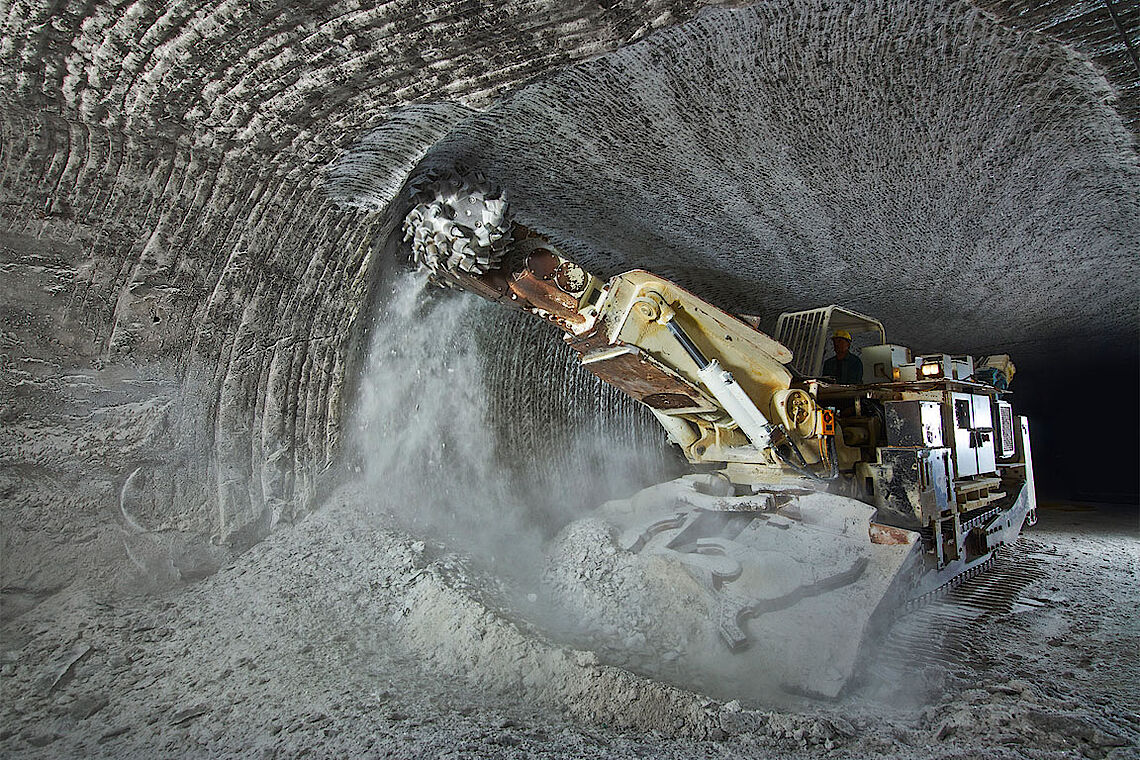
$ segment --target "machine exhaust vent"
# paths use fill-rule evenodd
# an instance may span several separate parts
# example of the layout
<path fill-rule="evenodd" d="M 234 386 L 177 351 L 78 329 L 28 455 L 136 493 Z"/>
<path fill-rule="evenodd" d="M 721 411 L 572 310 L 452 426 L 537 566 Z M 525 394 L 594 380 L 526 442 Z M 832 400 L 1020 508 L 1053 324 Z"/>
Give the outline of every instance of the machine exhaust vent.
<path fill-rule="evenodd" d="M 1010 404 L 1006 402 L 998 402 L 1001 433 L 1001 456 L 1004 458 L 1012 457 L 1016 452 L 1016 448 L 1012 409 Z"/>

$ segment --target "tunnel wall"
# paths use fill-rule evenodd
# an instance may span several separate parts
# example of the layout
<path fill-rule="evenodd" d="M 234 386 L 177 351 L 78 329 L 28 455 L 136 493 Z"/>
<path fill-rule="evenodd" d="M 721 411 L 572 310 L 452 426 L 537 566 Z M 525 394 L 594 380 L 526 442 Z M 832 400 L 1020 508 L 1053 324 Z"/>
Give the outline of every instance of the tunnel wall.
<path fill-rule="evenodd" d="M 591 270 L 607 276 L 638 267 L 662 274 L 736 312 L 762 315 L 771 331 L 780 312 L 838 303 L 881 318 L 892 340 L 920 351 L 1014 354 L 1018 362 L 1061 353 L 1080 363 L 1121 342 L 1135 343 L 1140 274 L 1140 171 L 1130 134 L 1111 103 L 1108 82 L 1087 61 L 1053 40 L 1009 29 L 971 6 L 958 3 L 884 2 L 847 6 L 808 1 L 789 9 L 767 5 L 706 11 L 700 18 L 607 56 L 557 73 L 459 124 L 427 154 L 424 167 L 462 163 L 500 183 L 522 222 L 547 233 Z"/>
<path fill-rule="evenodd" d="M 354 1 L 295 6 L 252 3 L 14 3 L 0 24 L 0 311 L 0 474 L 5 516 L 0 586 L 32 597 L 78 577 L 77 551 L 95 576 L 123 563 L 158 583 L 200 576 L 227 554 L 311 509 L 336 458 L 354 375 L 381 275 L 377 244 L 391 232 L 384 205 L 444 130 L 394 129 L 401 146 L 372 155 L 385 176 L 363 203 L 327 200 L 320 173 L 344 148 L 372 129 L 398 123 L 404 106 L 441 100 L 459 128 L 427 161 L 462 157 L 506 186 L 521 214 L 602 273 L 627 264 L 655 267 L 726 307 L 772 316 L 782 308 L 838 299 L 881 315 L 901 340 L 924 344 L 953 327 L 952 351 L 1009 346 L 1044 323 L 1061 349 L 1131 340 L 1135 330 L 1136 161 L 1106 81 L 1071 49 L 1000 26 L 965 3 L 832 4 L 808 1 L 699 15 L 702 2 L 367 4 Z M 1007 298 L 1009 321 L 983 325 L 915 292 L 934 266 L 940 295 L 977 270 L 1046 284 Z M 958 208 L 995 209 L 993 245 L 941 250 L 947 226 L 927 212 L 948 197 Z M 1055 232 L 1065 242 L 1061 254 L 1015 245 L 1002 229 Z M 955 156 L 972 172 L 951 198 L 936 178 L 953 172 Z M 974 306 L 1002 300 L 984 280 L 960 302 Z M 546 73 L 588 58 L 591 62 L 527 89 Z M 842 286 L 867 275 L 870 259 L 879 279 L 855 291 Z M 709 211 L 727 185 L 741 190 L 728 206 Z M 997 150 L 1002 176 L 985 175 L 989 149 Z M 973 235 L 977 221 L 962 213 L 950 220 Z M 1018 192 L 990 203 L 1008 179 Z M 907 109 L 917 101 L 928 118 L 915 120 Z M 919 236 L 895 235 L 898 218 Z M 891 163 L 899 145 L 913 161 Z M 617 56 L 595 57 L 642 38 Z"/>
<path fill-rule="evenodd" d="M 338 441 L 341 389 L 359 327 L 370 259 L 368 246 L 377 220 L 359 212 L 333 210 L 305 167 L 266 166 L 257 160 L 140 137 L 46 115 L 8 109 L 3 112 L 2 222 L 4 355 L 2 393 L 5 518 L 5 586 L 56 585 L 66 578 L 27 578 L 11 569 L 42 550 L 61 551 L 78 538 L 115 545 L 115 531 L 170 536 L 184 533 L 208 547 L 241 548 L 312 507 L 319 475 L 329 467 Z M 218 555 L 212 548 L 190 549 L 178 540 L 181 567 L 150 568 L 170 575 L 195 574 Z M 66 577 L 71 563 L 53 565 Z M 35 574 L 52 573 L 36 563 Z"/>
<path fill-rule="evenodd" d="M 255 3 L 15 3 L 0 21 L 0 420 L 0 485 L 5 523 L 0 550 L 0 582 L 7 598 L 34 599 L 79 577 L 118 579 L 126 566 L 131 585 L 149 588 L 201 576 L 226 557 L 312 508 L 335 460 L 379 276 L 376 252 L 386 239 L 384 201 L 335 207 L 322 192 L 322 171 L 343 147 L 375 126 L 399 122 L 393 111 L 427 96 L 453 98 L 463 114 L 549 69 L 595 55 L 695 14 L 701 2 L 428 4 L 399 2 L 375 6 L 351 0 L 299 6 Z M 401 130 L 402 150 L 384 157 L 393 195 L 413 162 L 438 135 Z"/>

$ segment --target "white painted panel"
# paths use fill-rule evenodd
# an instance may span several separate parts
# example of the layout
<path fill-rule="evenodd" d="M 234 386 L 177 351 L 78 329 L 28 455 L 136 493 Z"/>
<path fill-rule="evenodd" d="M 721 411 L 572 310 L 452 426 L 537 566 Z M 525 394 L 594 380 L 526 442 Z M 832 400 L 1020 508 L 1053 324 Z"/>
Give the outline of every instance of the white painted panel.
<path fill-rule="evenodd" d="M 992 417 L 990 397 L 982 395 L 971 395 L 977 460 L 979 473 L 991 473 L 996 472 L 995 432 Z"/>
<path fill-rule="evenodd" d="M 971 445 L 971 435 L 973 424 L 973 406 L 970 394 L 956 393 L 951 393 L 951 422 L 954 432 L 954 439 L 953 443 L 955 464 L 955 470 L 958 477 L 966 477 L 978 474 L 978 462 L 975 450 Z"/>

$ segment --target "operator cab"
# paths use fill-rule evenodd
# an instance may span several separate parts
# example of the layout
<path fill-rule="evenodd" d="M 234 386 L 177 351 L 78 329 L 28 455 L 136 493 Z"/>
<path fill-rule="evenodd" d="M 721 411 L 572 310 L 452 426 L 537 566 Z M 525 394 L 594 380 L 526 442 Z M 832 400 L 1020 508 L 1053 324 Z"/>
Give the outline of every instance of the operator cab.
<path fill-rule="evenodd" d="M 860 358 L 863 364 L 863 384 L 890 382 L 898 378 L 896 369 L 910 360 L 910 351 L 903 347 L 886 344 L 884 328 L 881 321 L 837 305 L 830 305 L 821 308 L 781 314 L 777 327 L 777 340 L 792 351 L 793 357 L 790 365 L 802 375 L 811 378 L 821 378 L 825 352 L 829 339 L 836 330 L 846 331 L 851 337 L 851 352 Z"/>

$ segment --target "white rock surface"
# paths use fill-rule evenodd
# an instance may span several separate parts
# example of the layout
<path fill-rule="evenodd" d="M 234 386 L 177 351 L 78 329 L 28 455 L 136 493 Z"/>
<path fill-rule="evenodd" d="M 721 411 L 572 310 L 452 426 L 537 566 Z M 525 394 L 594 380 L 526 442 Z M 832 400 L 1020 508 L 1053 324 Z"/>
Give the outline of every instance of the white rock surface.
<path fill-rule="evenodd" d="M 112 601 L 90 593 L 61 593 L 0 628 L 0 753 L 12 758 L 61 757 L 373 755 L 391 757 L 770 757 L 1013 758 L 1136 757 L 1140 739 L 1136 610 L 1139 573 L 1133 516 L 1044 510 L 1025 562 L 1038 563 L 1045 574 L 1024 588 L 1010 612 L 983 615 L 967 629 L 957 624 L 952 604 L 937 610 L 943 623 L 910 664 L 894 662 L 896 681 L 866 684 L 836 703 L 799 700 L 779 707 L 743 698 L 721 701 L 601 664 L 594 654 L 553 644 L 533 606 L 512 602 L 511 584 L 478 569 L 480 563 L 384 527 L 392 517 L 372 510 L 358 495 L 345 491 L 304 522 L 278 532 L 208 579 L 168 596 Z"/>

